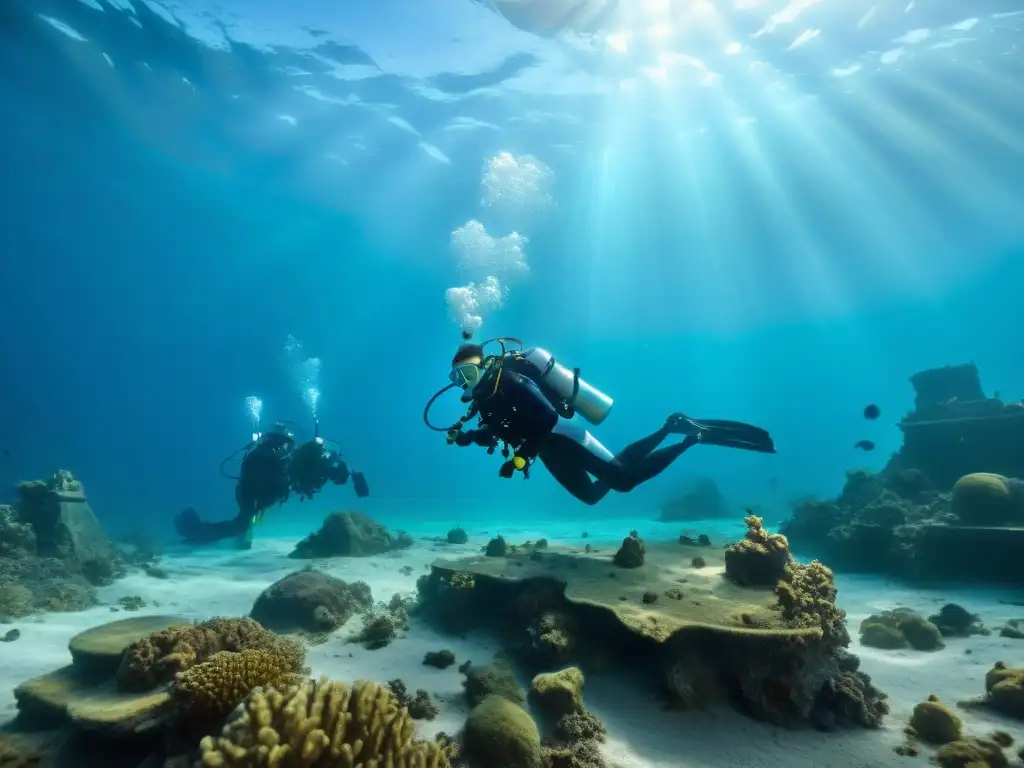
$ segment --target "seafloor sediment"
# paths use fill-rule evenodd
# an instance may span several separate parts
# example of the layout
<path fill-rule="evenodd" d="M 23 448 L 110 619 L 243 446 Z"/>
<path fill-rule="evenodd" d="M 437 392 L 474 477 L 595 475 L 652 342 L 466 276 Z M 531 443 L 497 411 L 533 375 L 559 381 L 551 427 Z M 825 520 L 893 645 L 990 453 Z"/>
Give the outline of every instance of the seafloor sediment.
<path fill-rule="evenodd" d="M 997 659 L 1012 662 L 1023 642 L 997 633 L 947 640 L 943 648 L 930 653 L 862 647 L 854 630 L 870 614 L 903 605 L 929 614 L 946 602 L 962 602 L 991 627 L 1000 627 L 1020 610 L 1011 604 L 1014 596 L 996 590 L 931 593 L 897 586 L 877 578 L 838 578 L 839 604 L 854 635 L 848 650 L 859 657 L 874 686 L 887 694 L 890 711 L 878 729 L 842 728 L 826 734 L 813 729 L 780 730 L 734 707 L 733 701 L 682 710 L 654 683 L 658 676 L 639 675 L 615 656 L 582 659 L 586 679 L 582 700 L 608 729 L 600 751 L 608 764 L 628 767 L 922 765 L 922 757 L 910 757 L 892 751 L 905 743 L 903 729 L 915 707 L 933 693 L 950 705 L 983 694 L 985 675 Z M 77 613 L 46 614 L 1 627 L 19 630 L 20 637 L 0 648 L 0 717 L 8 721 L 17 713 L 11 691 L 18 684 L 65 666 L 70 662 L 67 643 L 79 631 L 125 616 L 170 614 L 189 620 L 247 616 L 268 586 L 298 569 L 287 556 L 294 540 L 257 540 L 254 550 L 243 553 L 215 550 L 165 555 L 166 580 L 137 573 L 96 591 L 99 605 Z M 509 639 L 502 634 L 482 630 L 454 636 L 413 615 L 393 640 L 375 648 L 358 640 L 366 615 L 358 612 L 330 632 L 295 635 L 304 646 L 309 674 L 346 682 L 368 678 L 382 684 L 400 677 L 410 694 L 420 689 L 428 692 L 438 711 L 434 719 L 413 721 L 419 738 L 430 740 L 439 731 L 456 735 L 465 723 L 470 707 L 458 668 L 466 662 L 484 668 Z M 475 531 L 466 544 L 453 545 L 417 539 L 412 547 L 364 558 L 342 557 L 316 561 L 314 570 L 348 583 L 365 582 L 377 604 L 416 595 L 416 580 L 436 561 L 469 558 L 483 567 L 518 571 L 544 563 L 545 554 L 520 566 L 480 559 L 480 550 L 490 537 Z M 685 587 L 684 599 L 717 601 L 736 591 L 723 583 L 718 548 L 704 550 L 705 568 L 694 569 L 690 548 L 647 534 L 648 557 L 666 560 L 654 605 L 681 601 L 663 594 Z M 588 568 L 611 572 L 611 557 L 622 541 L 591 529 L 590 538 L 560 541 L 552 536 L 547 554 L 553 569 L 575 560 L 569 549 L 578 550 L 582 559 L 566 569 L 586 574 Z M 643 585 L 642 569 L 620 569 L 616 577 L 602 575 L 622 592 L 614 598 L 626 620 L 644 625 L 652 604 L 642 602 L 654 584 Z M 966 732 L 976 737 L 998 730 L 1024 737 L 1016 722 L 984 708 L 956 709 Z M 771 589 L 758 589 L 759 598 L 735 604 L 739 624 L 769 607 Z M 443 669 L 422 664 L 427 651 L 450 650 L 456 663 Z M 144 603 L 127 612 L 121 598 L 138 595 Z M 507 534 L 510 541 L 536 537 L 537 533 Z M 924 757 L 935 751 L 927 744 L 916 745 Z M 73 763 L 87 765 L 84 752 L 77 752 Z M 597 578 L 597 570 L 580 583 L 592 585 Z M 680 547 L 681 555 L 674 564 L 672 546 Z M 575 599 L 586 601 L 586 585 Z"/>

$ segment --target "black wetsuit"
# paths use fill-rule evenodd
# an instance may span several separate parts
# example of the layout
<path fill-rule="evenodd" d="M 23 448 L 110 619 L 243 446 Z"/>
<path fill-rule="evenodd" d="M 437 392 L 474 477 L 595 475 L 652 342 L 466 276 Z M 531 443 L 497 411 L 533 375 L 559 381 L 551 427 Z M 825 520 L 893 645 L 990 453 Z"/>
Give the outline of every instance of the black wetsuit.
<path fill-rule="evenodd" d="M 575 430 L 576 434 L 556 430 L 561 418 L 574 415 L 571 406 L 552 392 L 544 393 L 541 386 L 525 374 L 532 366 L 517 364 L 513 353 L 507 356 L 499 379 L 497 368 L 491 367 L 474 389 L 470 414 L 479 416 L 481 428 L 460 432 L 454 441 L 459 445 L 475 444 L 491 448 L 501 442 L 507 443 L 516 454 L 528 460 L 538 458 L 560 484 L 576 498 L 589 505 L 597 504 L 610 490 L 627 492 L 662 472 L 687 449 L 701 441 L 699 437 L 691 435 L 674 445 L 658 450 L 660 444 L 671 432 L 667 425 L 650 435 L 629 445 L 617 455 L 611 455 L 583 429 Z"/>
<path fill-rule="evenodd" d="M 242 462 L 241 470 L 235 489 L 235 496 L 239 511 L 235 518 L 213 522 L 203 521 L 194 509 L 188 508 L 175 518 L 175 527 L 182 538 L 191 543 L 210 543 L 229 538 L 244 536 L 252 527 L 260 515 L 274 505 L 284 503 L 294 493 L 302 500 L 312 497 L 329 481 L 342 486 L 351 476 L 355 482 L 357 496 L 364 497 L 369 493 L 365 478 L 359 473 L 350 471 L 340 454 L 326 449 L 319 442 L 312 440 L 297 446 L 289 434 L 272 433 L 263 436 L 259 442 L 249 447 Z"/>

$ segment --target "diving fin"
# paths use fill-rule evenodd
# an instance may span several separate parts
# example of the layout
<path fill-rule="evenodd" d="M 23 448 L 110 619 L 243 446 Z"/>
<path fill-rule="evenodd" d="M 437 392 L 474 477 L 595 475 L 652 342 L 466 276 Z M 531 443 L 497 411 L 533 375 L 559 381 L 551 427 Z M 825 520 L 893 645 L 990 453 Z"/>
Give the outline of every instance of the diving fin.
<path fill-rule="evenodd" d="M 765 453 L 776 453 L 774 442 L 767 430 L 741 422 L 716 419 L 688 419 L 700 440 L 704 444 L 741 449 Z"/>
<path fill-rule="evenodd" d="M 358 498 L 364 498 L 370 495 L 370 491 L 369 486 L 364 474 L 360 472 L 352 472 L 351 476 L 353 483 L 354 489 Z"/>

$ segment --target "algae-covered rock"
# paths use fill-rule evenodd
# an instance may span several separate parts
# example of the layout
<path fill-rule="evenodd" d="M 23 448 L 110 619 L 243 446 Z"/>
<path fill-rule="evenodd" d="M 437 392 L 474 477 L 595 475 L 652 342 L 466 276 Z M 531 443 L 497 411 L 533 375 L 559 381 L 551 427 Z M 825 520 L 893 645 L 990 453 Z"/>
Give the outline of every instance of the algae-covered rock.
<path fill-rule="evenodd" d="M 732 514 L 717 484 L 711 478 L 699 478 L 663 502 L 660 506 L 661 513 L 658 519 L 663 522 L 701 520 L 730 517 Z"/>
<path fill-rule="evenodd" d="M 862 644 L 867 646 L 888 649 L 902 648 L 909 644 L 914 650 L 931 651 L 943 648 L 942 635 L 938 627 L 914 611 L 906 608 L 898 608 L 892 611 L 886 611 L 870 616 L 862 622 L 860 628 Z"/>
<path fill-rule="evenodd" d="M 1024 639 L 1024 619 L 1009 619 L 1000 630 L 1000 636 L 1015 639 Z"/>
<path fill-rule="evenodd" d="M 530 715 L 521 707 L 499 696 L 491 696 L 486 698 L 472 710 L 466 722 L 463 738 L 464 754 L 473 768 L 541 768 L 541 744 L 539 730 Z"/>
<path fill-rule="evenodd" d="M 461 528 L 454 528 L 449 530 L 446 536 L 447 543 L 459 545 L 468 543 L 469 538 L 467 532 Z"/>
<path fill-rule="evenodd" d="M 984 627 L 979 617 L 959 605 L 953 603 L 944 605 L 936 615 L 931 616 L 927 619 L 935 625 L 944 637 L 966 637 L 977 634 L 988 635 L 990 631 Z"/>
<path fill-rule="evenodd" d="M 486 666 L 475 666 L 467 662 L 460 670 L 465 674 L 464 687 L 467 700 L 474 707 L 489 696 L 498 696 L 520 705 L 526 700 L 523 690 L 516 681 L 510 661 L 504 653 L 498 653 Z"/>
<path fill-rule="evenodd" d="M 930 695 L 927 700 L 916 705 L 909 723 L 916 736 L 929 743 L 941 745 L 959 740 L 962 736 L 962 721 L 934 695 Z"/>
<path fill-rule="evenodd" d="M 356 511 L 332 512 L 324 521 L 320 529 L 299 542 L 289 557 L 296 559 L 308 559 L 332 557 L 361 557 L 381 554 L 392 550 L 406 548 L 412 545 L 412 538 L 404 532 L 393 534 L 385 527 L 363 513 Z"/>
<path fill-rule="evenodd" d="M 250 613 L 250 617 L 268 629 L 283 632 L 301 630 L 312 633 L 333 631 L 345 623 L 355 613 L 369 609 L 373 603 L 370 588 L 363 582 L 348 583 L 318 571 L 306 569 L 287 575 L 264 590 L 256 600 Z"/>
<path fill-rule="evenodd" d="M 504 537 L 499 535 L 491 539 L 485 547 L 485 555 L 489 557 L 505 557 L 509 550 L 508 545 Z"/>
<path fill-rule="evenodd" d="M 985 683 L 988 704 L 995 710 L 1008 716 L 1019 719 L 1024 719 L 1024 668 L 1012 668 L 1000 661 L 986 674 Z"/>
<path fill-rule="evenodd" d="M 621 568 L 628 569 L 639 568 L 644 564 L 645 554 L 645 549 L 644 544 L 636 531 L 632 531 L 628 537 L 624 538 L 620 547 L 613 559 L 614 564 Z"/>
<path fill-rule="evenodd" d="M 763 527 L 763 519 L 749 513 L 744 521 L 748 528 L 745 538 L 727 548 L 725 560 L 726 576 L 739 584 L 746 586 L 773 586 L 784 576 L 786 568 L 791 559 L 787 539 L 780 534 L 769 534 Z"/>
<path fill-rule="evenodd" d="M 584 680 L 583 673 L 576 667 L 570 667 L 556 672 L 537 674 L 532 681 L 530 691 L 530 698 L 552 718 L 556 719 L 581 709 Z"/>
<path fill-rule="evenodd" d="M 963 739 L 952 742 L 941 747 L 935 754 L 935 762 L 942 768 L 1006 768 L 1009 764 L 1007 759 L 1001 748 L 995 742 L 983 739 Z"/>

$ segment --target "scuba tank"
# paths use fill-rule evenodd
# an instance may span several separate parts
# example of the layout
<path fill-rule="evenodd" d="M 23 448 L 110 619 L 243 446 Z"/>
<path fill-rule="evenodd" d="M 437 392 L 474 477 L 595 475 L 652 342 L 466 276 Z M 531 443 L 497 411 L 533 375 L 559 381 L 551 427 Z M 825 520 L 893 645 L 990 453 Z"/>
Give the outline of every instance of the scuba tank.
<path fill-rule="evenodd" d="M 557 362 L 551 353 L 542 348 L 536 347 L 517 353 L 536 369 L 538 383 L 542 381 L 569 404 L 577 412 L 591 424 L 598 425 L 606 419 L 612 408 L 614 400 L 592 386 L 579 376 L 579 369 L 569 369 Z"/>

